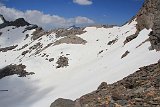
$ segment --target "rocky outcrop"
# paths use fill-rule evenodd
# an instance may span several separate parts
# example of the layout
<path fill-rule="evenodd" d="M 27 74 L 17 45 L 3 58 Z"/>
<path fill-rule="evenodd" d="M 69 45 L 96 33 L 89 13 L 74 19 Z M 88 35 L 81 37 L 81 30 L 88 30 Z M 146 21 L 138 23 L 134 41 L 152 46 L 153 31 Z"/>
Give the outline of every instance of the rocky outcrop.
<path fill-rule="evenodd" d="M 74 102 L 74 101 L 68 99 L 64 99 L 60 98 L 58 99 L 53 103 L 52 103 L 50 107 L 75 107 Z"/>
<path fill-rule="evenodd" d="M 124 45 L 136 38 L 138 36 L 139 32 L 136 32 L 136 33 L 127 37 L 126 38 L 124 42 Z"/>
<path fill-rule="evenodd" d="M 59 37 L 63 37 L 73 35 L 80 35 L 86 32 L 86 30 L 85 32 L 83 28 L 78 28 L 74 29 L 76 28 L 72 29 L 67 29 L 61 28 L 63 29 L 59 29 L 52 31 L 56 33 L 56 37 L 58 38 Z"/>
<path fill-rule="evenodd" d="M 121 57 L 121 59 L 127 56 L 130 52 L 127 50 Z"/>
<path fill-rule="evenodd" d="M 107 45 L 113 45 L 114 44 L 119 40 L 116 38 L 114 39 L 110 41 L 109 41 Z"/>
<path fill-rule="evenodd" d="M 13 64 L 9 65 L 1 69 L 0 70 L 0 79 L 5 78 L 3 77 L 10 76 L 16 74 L 20 76 L 18 77 L 26 77 L 24 76 L 35 74 L 32 72 L 29 73 L 25 70 L 23 70 L 27 67 L 26 66 L 21 64 L 17 65 L 16 64 L 12 65 Z"/>
<path fill-rule="evenodd" d="M 150 27 L 153 31 L 150 33 L 150 37 L 149 39 L 151 43 L 152 48 L 157 50 L 158 52 L 160 49 L 160 0 L 145 0 L 145 1 L 142 7 L 136 16 L 137 20 L 137 30 L 138 32 L 145 28 L 150 29 Z"/>
<path fill-rule="evenodd" d="M 54 45 L 57 45 L 65 43 L 68 44 L 83 44 L 83 45 L 87 43 L 87 41 L 77 36 L 72 35 L 68 35 L 70 36 L 67 36 L 56 41 L 55 41 Z"/>
<path fill-rule="evenodd" d="M 6 52 L 14 49 L 19 45 L 15 45 L 7 47 L 4 48 L 0 48 L 0 52 Z"/>
<path fill-rule="evenodd" d="M 136 27 L 137 29 L 136 33 L 126 38 L 125 42 L 124 40 L 124 44 L 125 44 L 136 38 L 138 36 L 139 32 L 145 28 L 148 29 L 152 29 L 152 31 L 149 36 L 150 36 L 149 38 L 151 45 L 152 49 L 157 49 L 155 50 L 160 51 L 160 0 L 145 0 L 145 1 L 142 7 L 135 17 L 132 18 L 132 20 L 136 18 L 137 23 Z M 129 22 L 131 22 L 130 20 Z"/>
<path fill-rule="evenodd" d="M 57 67 L 55 68 L 62 68 L 68 66 L 68 58 L 64 56 L 60 56 L 57 62 L 56 61 Z"/>
<path fill-rule="evenodd" d="M 49 61 L 50 62 L 54 61 L 54 58 L 50 58 Z"/>
<path fill-rule="evenodd" d="M 36 29 L 32 34 L 33 36 L 30 38 L 33 40 L 35 40 L 41 37 L 47 33 L 42 29 L 44 28 L 39 27 L 37 28 Z"/>
<path fill-rule="evenodd" d="M 30 25 L 26 20 L 25 22 L 24 18 L 19 18 L 14 21 L 9 22 L 9 25 L 7 26 L 14 26 L 18 27 L 29 26 Z"/>

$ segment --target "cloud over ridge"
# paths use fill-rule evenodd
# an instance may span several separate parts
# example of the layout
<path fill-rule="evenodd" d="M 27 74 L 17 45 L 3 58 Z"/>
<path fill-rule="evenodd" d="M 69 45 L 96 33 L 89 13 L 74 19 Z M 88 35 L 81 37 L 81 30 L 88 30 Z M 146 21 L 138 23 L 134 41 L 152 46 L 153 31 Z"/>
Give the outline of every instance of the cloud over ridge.
<path fill-rule="evenodd" d="M 54 27 L 65 27 L 73 25 L 77 25 L 90 24 L 94 23 L 94 21 L 86 17 L 80 16 L 79 16 L 72 18 L 67 18 L 69 19 L 56 15 L 44 14 L 43 12 L 36 10 L 28 10 L 24 11 L 24 12 L 13 8 L 9 8 L 5 6 L 0 6 L 0 12 L 6 19 L 10 21 L 13 20 L 17 19 L 18 18 L 23 18 L 27 21 L 32 24 L 36 24 L 43 27 L 48 29 Z"/>

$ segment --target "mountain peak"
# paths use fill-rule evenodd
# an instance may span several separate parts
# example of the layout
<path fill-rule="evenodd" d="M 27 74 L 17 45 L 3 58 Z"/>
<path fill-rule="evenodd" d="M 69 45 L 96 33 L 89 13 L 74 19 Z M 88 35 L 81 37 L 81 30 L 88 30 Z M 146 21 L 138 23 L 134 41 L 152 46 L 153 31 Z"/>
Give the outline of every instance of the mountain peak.
<path fill-rule="evenodd" d="M 10 24 L 10 26 L 16 26 L 17 27 L 24 26 L 28 25 L 27 26 L 31 24 L 24 20 L 26 19 L 23 18 L 19 18 L 14 21 L 11 21 Z"/>
<path fill-rule="evenodd" d="M 1 29 L 8 26 L 13 26 L 20 27 L 27 26 L 31 25 L 31 24 L 24 20 L 26 19 L 22 18 L 19 18 L 14 21 L 6 21 L 3 15 L 0 14 L 0 29 Z"/>

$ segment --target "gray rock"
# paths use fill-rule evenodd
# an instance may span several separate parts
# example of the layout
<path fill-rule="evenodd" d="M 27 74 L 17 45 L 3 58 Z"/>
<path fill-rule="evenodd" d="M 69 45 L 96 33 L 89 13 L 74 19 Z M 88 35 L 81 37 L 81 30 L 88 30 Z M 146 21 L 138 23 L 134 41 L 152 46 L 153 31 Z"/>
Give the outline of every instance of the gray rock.
<path fill-rule="evenodd" d="M 54 61 L 54 58 L 50 58 L 49 61 L 50 62 Z"/>
<path fill-rule="evenodd" d="M 55 68 L 62 68 L 68 66 L 68 58 L 64 56 L 60 56 L 57 62 L 55 62 L 59 65 Z"/>
<path fill-rule="evenodd" d="M 130 52 L 127 50 L 121 57 L 121 59 L 127 56 Z"/>
<path fill-rule="evenodd" d="M 72 100 L 59 98 L 60 99 L 55 100 L 51 105 L 50 107 L 75 107 L 75 102 L 73 101 Z"/>

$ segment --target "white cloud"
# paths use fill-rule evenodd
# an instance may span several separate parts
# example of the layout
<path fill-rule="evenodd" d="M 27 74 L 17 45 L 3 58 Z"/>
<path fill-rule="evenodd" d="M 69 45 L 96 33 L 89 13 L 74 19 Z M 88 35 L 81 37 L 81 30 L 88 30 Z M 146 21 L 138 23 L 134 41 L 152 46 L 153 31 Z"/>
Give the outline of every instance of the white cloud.
<path fill-rule="evenodd" d="M 91 5 L 92 3 L 92 1 L 90 0 L 73 0 L 73 2 L 78 4 L 81 5 Z"/>
<path fill-rule="evenodd" d="M 10 20 L 14 20 L 18 18 L 23 18 L 27 21 L 32 24 L 38 24 L 36 25 L 41 26 L 48 29 L 48 28 L 57 27 L 65 27 L 73 25 L 75 25 L 90 24 L 94 23 L 94 21 L 86 17 L 78 16 L 78 17 L 66 19 L 66 18 L 58 16 L 59 15 L 53 15 L 45 14 L 42 12 L 35 10 L 28 10 L 24 12 L 22 11 L 17 10 L 13 8 L 8 8 L 5 6 L 1 6 L 0 8 L 0 12 L 6 19 L 7 20 L 12 21 Z"/>
<path fill-rule="evenodd" d="M 79 16 L 75 18 L 75 23 L 78 24 L 93 23 L 94 23 L 93 20 L 89 19 L 85 17 L 84 17 Z"/>

